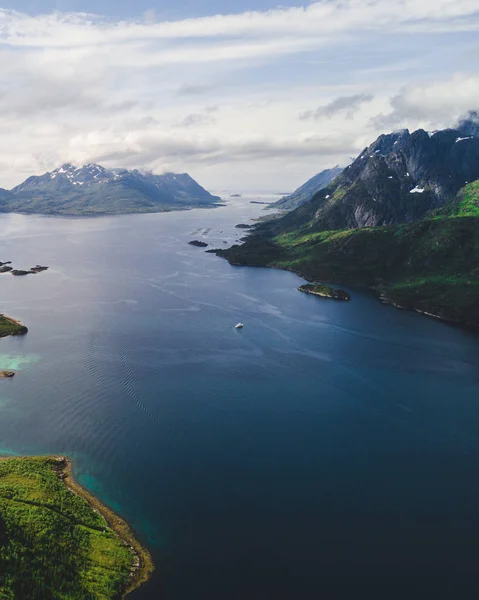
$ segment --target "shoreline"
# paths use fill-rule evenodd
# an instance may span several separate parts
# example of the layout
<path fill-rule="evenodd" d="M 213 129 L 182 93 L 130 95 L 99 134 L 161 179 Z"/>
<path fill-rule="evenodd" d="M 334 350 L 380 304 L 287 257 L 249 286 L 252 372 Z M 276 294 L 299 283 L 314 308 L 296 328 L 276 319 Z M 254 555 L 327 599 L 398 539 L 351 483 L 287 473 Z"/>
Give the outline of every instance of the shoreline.
<path fill-rule="evenodd" d="M 28 328 L 19 320 L 4 314 L 0 312 L 0 320 L 4 319 L 3 320 L 20 329 L 16 331 L 0 332 L 0 338 L 4 337 L 24 335 L 28 332 Z"/>
<path fill-rule="evenodd" d="M 341 281 L 328 281 L 327 284 L 342 285 L 352 288 L 369 295 L 381 304 L 405 311 L 417 314 L 477 335 L 479 334 L 479 325 L 465 321 L 449 318 L 445 316 L 422 310 L 413 306 L 404 306 L 389 298 L 383 290 L 373 286 L 361 286 L 355 283 L 348 283 L 343 280 Z M 247 264 L 242 262 L 236 262 L 227 258 L 222 253 L 230 249 L 213 249 L 206 252 L 211 253 L 227 261 L 231 266 L 238 267 L 264 268 L 290 272 L 300 277 L 309 283 L 317 282 L 319 278 L 312 278 L 297 270 L 287 267 L 281 267 L 274 265 Z"/>
<path fill-rule="evenodd" d="M 147 582 L 155 569 L 151 555 L 148 551 L 136 538 L 129 524 L 79 483 L 74 477 L 72 462 L 70 458 L 63 456 L 49 455 L 34 458 L 47 458 L 57 461 L 54 469 L 59 477 L 70 491 L 87 502 L 89 506 L 104 518 L 108 526 L 119 538 L 122 542 L 132 550 L 133 558 L 129 581 L 125 585 L 119 597 L 123 598 Z M 30 457 L 13 455 L 0 455 L 0 461 L 20 459 Z"/>
<path fill-rule="evenodd" d="M 131 581 L 127 583 L 121 597 L 124 597 L 138 588 L 150 578 L 155 568 L 150 554 L 147 549 L 143 547 L 135 537 L 130 525 L 126 521 L 80 484 L 74 477 L 72 461 L 67 457 L 53 457 L 63 459 L 63 467 L 61 470 L 62 478 L 67 488 L 73 493 L 84 499 L 93 509 L 98 511 L 104 518 L 109 528 L 116 533 L 121 540 L 132 549 L 134 557 L 133 565 L 130 574 Z"/>
<path fill-rule="evenodd" d="M 24 327 L 24 324 L 20 321 L 1 312 L 0 317 L 6 318 L 5 319 L 18 325 Z"/>

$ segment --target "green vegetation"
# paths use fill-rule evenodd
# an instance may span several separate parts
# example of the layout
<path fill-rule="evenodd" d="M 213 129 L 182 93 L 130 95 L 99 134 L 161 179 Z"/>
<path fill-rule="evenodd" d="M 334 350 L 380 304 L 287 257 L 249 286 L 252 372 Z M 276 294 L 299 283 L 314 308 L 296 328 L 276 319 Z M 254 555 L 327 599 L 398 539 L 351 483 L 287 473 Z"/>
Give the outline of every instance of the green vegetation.
<path fill-rule="evenodd" d="M 130 539 L 121 537 L 109 527 L 99 504 L 75 483 L 70 481 L 70 467 L 67 459 L 51 457 L 24 457 L 0 459 L 0 598 L 13 599 L 27 598 L 31 600 L 77 600 L 121 598 L 131 587 L 130 582 L 137 578 L 131 576 L 140 561 L 138 554 L 130 548 Z"/>
<path fill-rule="evenodd" d="M 326 284 L 306 284 L 299 287 L 298 286 L 298 290 L 303 292 L 322 297 L 338 300 L 350 300 L 349 294 L 343 290 L 339 289 L 335 289 L 330 286 Z"/>
<path fill-rule="evenodd" d="M 22 335 L 28 332 L 28 328 L 23 325 L 17 321 L 4 315 L 0 314 L 0 337 L 3 337 L 11 335 Z"/>
<path fill-rule="evenodd" d="M 311 281 L 327 281 L 332 283 L 345 284 L 371 289 L 385 300 L 405 308 L 414 309 L 453 321 L 479 327 L 479 217 L 455 217 L 444 217 L 391 226 L 334 231 L 311 231 L 307 225 L 292 231 L 278 233 L 278 220 L 269 229 L 266 224 L 259 227 L 243 246 L 234 246 L 230 249 L 217 251 L 218 255 L 226 257 L 232 264 L 275 267 L 294 271 Z M 470 193 L 467 189 L 462 201 L 470 203 Z"/>
<path fill-rule="evenodd" d="M 464 217 L 468 216 L 475 217 L 479 217 L 479 180 L 468 184 L 457 194 L 456 200 L 435 212 L 438 217 L 452 216 L 457 217 Z"/>

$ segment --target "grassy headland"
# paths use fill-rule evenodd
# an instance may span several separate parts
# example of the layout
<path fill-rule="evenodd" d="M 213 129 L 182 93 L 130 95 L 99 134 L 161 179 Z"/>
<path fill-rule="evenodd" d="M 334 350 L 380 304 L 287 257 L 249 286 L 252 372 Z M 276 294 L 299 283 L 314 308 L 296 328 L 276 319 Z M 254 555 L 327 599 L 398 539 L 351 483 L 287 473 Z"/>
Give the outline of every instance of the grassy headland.
<path fill-rule="evenodd" d="M 22 324 L 18 321 L 2 314 L 0 314 L 0 337 L 4 337 L 12 335 L 22 335 L 28 332 L 27 327 Z"/>
<path fill-rule="evenodd" d="M 62 457 L 16 457 L 0 459 L 0 598 L 13 599 L 19 598 L 73 600 L 121 598 L 147 580 L 153 570 L 153 564 L 150 555 L 135 539 L 127 524 L 73 480 L 70 461 Z"/>

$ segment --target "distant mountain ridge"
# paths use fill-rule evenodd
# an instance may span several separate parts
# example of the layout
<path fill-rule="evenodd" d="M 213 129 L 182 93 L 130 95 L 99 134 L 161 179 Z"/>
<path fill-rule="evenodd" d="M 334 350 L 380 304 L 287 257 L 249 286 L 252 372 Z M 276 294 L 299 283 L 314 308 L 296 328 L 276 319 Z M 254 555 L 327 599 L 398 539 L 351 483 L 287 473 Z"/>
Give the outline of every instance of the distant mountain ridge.
<path fill-rule="evenodd" d="M 144 212 L 158 212 L 196 207 L 214 207 L 220 199 L 212 195 L 186 173 L 180 174 L 167 173 L 160 175 L 125 169 L 108 169 L 96 164 L 77 166 L 67 163 L 57 169 L 40 176 L 32 176 L 9 191 L 0 191 L 0 210 L 4 212 L 21 212 L 55 214 L 110 214 Z"/>
<path fill-rule="evenodd" d="M 343 169 L 338 166 L 332 167 L 334 168 L 324 170 L 312 177 L 308 181 L 298 188 L 291 194 L 287 195 L 270 205 L 271 209 L 272 207 L 284 210 L 293 210 L 311 199 L 314 194 L 329 185 L 333 179 L 341 173 Z"/>

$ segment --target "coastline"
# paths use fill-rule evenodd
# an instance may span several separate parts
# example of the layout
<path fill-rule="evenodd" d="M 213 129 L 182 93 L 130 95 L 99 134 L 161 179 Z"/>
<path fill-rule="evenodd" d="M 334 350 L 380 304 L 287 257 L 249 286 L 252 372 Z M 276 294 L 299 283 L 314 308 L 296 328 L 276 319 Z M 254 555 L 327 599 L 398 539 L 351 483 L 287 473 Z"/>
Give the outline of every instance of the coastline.
<path fill-rule="evenodd" d="M 104 518 L 109 528 L 115 532 L 122 541 L 132 549 L 134 557 L 133 567 L 131 572 L 130 579 L 121 596 L 124 597 L 138 588 L 150 578 L 155 568 L 152 558 L 147 549 L 143 547 L 135 537 L 131 528 L 127 522 L 101 501 L 82 486 L 74 477 L 72 461 L 67 457 L 53 457 L 63 459 L 63 464 L 61 468 L 61 472 L 62 478 L 67 488 L 73 493 L 84 499 L 93 509 L 98 511 Z"/>
<path fill-rule="evenodd" d="M 382 304 L 401 310 L 415 313 L 420 315 L 475 334 L 479 334 L 479 325 L 463 320 L 455 319 L 429 311 L 422 310 L 411 305 L 407 306 L 399 303 L 388 296 L 384 289 L 374 286 L 363 286 L 359 285 L 355 282 L 349 283 L 343 279 L 333 280 L 330 278 L 321 283 L 340 285 L 344 285 L 370 295 Z M 310 276 L 300 271 L 287 266 L 281 267 L 273 264 L 250 264 L 229 259 L 226 255 L 229 249 L 224 249 L 212 249 L 206 251 L 226 260 L 231 266 L 240 267 L 266 268 L 290 272 L 297 275 L 309 283 L 318 282 L 319 278 Z"/>
<path fill-rule="evenodd" d="M 17 319 L 14 318 L 4 314 L 5 313 L 1 313 L 0 316 L 11 322 L 15 324 L 23 327 L 24 325 L 22 322 Z"/>
<path fill-rule="evenodd" d="M 56 462 L 54 469 L 67 488 L 74 494 L 86 501 L 89 506 L 104 518 L 109 528 L 118 536 L 122 543 L 131 548 L 133 556 L 133 560 L 129 580 L 125 585 L 120 597 L 124 597 L 135 590 L 148 580 L 155 569 L 151 555 L 140 543 L 135 537 L 131 528 L 127 522 L 81 485 L 74 477 L 72 461 L 68 457 L 52 455 L 50 456 L 39 456 L 33 458 L 46 458 Z M 0 461 L 32 458 L 27 456 L 7 455 L 0 455 Z"/>
<path fill-rule="evenodd" d="M 28 332 L 28 328 L 20 321 L 12 317 L 6 315 L 0 312 L 0 321 L 6 322 L 8 324 L 13 328 L 13 331 L 0 331 L 0 338 L 4 337 L 22 335 L 26 334 Z"/>

